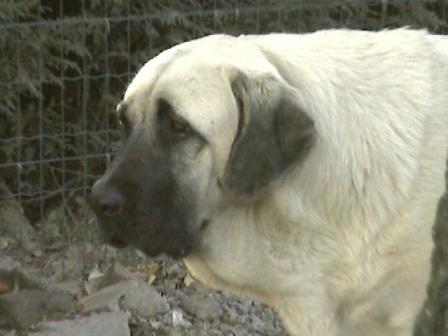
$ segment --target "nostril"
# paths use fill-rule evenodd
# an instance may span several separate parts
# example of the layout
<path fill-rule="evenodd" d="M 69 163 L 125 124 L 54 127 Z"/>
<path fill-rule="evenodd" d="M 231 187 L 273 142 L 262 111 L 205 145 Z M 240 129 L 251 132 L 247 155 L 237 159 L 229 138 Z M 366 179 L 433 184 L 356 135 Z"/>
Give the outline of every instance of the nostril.
<path fill-rule="evenodd" d="M 114 216 L 122 212 L 125 201 L 124 196 L 118 191 L 113 187 L 106 183 L 100 180 L 95 183 L 92 189 L 91 198 L 93 208 L 97 215 L 106 216 Z"/>
<path fill-rule="evenodd" d="M 122 212 L 122 206 L 120 205 L 109 204 L 105 204 L 103 205 L 99 205 L 101 213 L 105 216 L 113 216 L 118 214 Z"/>

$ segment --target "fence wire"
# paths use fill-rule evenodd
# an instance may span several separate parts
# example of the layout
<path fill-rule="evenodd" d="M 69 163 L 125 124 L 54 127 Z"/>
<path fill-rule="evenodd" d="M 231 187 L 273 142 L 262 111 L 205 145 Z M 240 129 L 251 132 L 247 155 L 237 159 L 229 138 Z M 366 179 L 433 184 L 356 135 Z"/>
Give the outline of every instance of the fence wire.
<path fill-rule="evenodd" d="M 369 30 L 407 25 L 427 28 L 438 33 L 446 33 L 447 1 L 394 1 L 304 0 L 300 1 L 226 0 L 193 1 L 143 0 L 89 1 L 85 0 L 33 1 L 7 1 L 0 2 L 0 38 L 1 52 L 0 86 L 2 93 L 0 101 L 0 182 L 4 182 L 10 192 L 0 194 L 0 201 L 16 200 L 33 224 L 44 220 L 54 208 L 62 208 L 65 214 L 64 221 L 75 221 L 72 214 L 85 219 L 90 216 L 86 203 L 92 183 L 103 173 L 120 146 L 120 132 L 111 112 L 134 74 L 143 63 L 164 49 L 186 40 L 213 33 L 242 34 L 276 32 L 306 32 L 326 28 L 348 27 Z M 78 211 L 74 210 L 81 202 L 85 208 Z"/>

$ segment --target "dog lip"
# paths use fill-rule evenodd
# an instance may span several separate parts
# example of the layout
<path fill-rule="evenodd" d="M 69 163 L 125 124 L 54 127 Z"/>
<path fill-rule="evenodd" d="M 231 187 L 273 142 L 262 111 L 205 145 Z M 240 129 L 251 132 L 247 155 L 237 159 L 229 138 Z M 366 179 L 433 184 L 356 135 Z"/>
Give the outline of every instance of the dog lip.
<path fill-rule="evenodd" d="M 182 259 L 189 255 L 189 254 L 193 252 L 194 249 L 190 246 L 186 246 L 175 248 L 177 247 L 172 247 L 165 249 L 151 249 L 151 247 L 147 246 L 132 246 L 138 249 L 146 255 L 150 257 L 153 257 L 161 255 L 165 255 L 170 258 L 177 260 Z"/>
<path fill-rule="evenodd" d="M 210 220 L 209 219 L 205 219 L 201 221 L 200 229 L 200 233 L 201 232 L 205 231 L 210 224 Z"/>
<path fill-rule="evenodd" d="M 126 242 L 119 238 L 115 237 L 111 237 L 107 239 L 107 243 L 112 246 L 116 248 L 124 248 L 128 246 L 128 244 Z"/>
<path fill-rule="evenodd" d="M 189 251 L 185 249 L 179 249 L 181 250 L 176 250 L 166 251 L 165 253 L 167 256 L 176 260 L 182 259 L 186 257 L 189 253 Z"/>

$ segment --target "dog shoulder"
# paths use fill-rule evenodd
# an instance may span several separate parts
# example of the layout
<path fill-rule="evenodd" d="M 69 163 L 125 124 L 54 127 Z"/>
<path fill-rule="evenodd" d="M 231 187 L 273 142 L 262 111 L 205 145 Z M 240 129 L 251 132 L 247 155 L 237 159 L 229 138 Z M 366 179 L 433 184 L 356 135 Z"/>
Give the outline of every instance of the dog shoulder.
<path fill-rule="evenodd" d="M 371 205 L 374 218 L 387 222 L 393 212 L 409 197 L 416 178 L 419 173 L 419 163 L 427 135 L 425 131 L 427 121 L 435 110 L 440 112 L 444 105 L 434 102 L 434 49 L 425 30 L 396 29 L 387 31 L 371 32 L 344 30 L 330 30 L 301 35 L 283 34 L 272 34 L 253 39 L 269 61 L 286 81 L 295 88 L 308 113 L 315 122 L 318 135 L 315 157 L 320 170 L 309 172 L 322 187 L 317 194 L 327 194 L 324 186 L 338 184 L 337 190 L 348 190 L 355 199 Z M 333 200 L 338 204 L 339 192 L 335 192 Z M 388 188 L 388 193 L 384 193 L 384 188 Z"/>

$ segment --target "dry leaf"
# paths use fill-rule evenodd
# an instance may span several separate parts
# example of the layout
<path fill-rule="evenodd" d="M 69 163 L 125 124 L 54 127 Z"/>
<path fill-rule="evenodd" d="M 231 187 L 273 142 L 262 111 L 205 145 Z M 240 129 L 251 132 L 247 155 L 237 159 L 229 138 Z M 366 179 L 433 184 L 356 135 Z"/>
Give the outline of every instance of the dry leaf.
<path fill-rule="evenodd" d="M 7 283 L 0 280 L 0 294 L 6 293 L 10 291 L 11 290 Z"/>
<path fill-rule="evenodd" d="M 93 269 L 89 274 L 88 276 L 88 280 L 91 280 L 99 278 L 103 276 L 105 274 L 97 269 Z"/>
<path fill-rule="evenodd" d="M 155 281 L 156 277 L 156 275 L 150 275 L 147 282 L 148 284 L 149 285 L 150 285 Z"/>
<path fill-rule="evenodd" d="M 159 265 L 156 263 L 152 263 L 148 264 L 139 264 L 136 266 L 131 266 L 130 265 L 129 270 L 134 271 L 142 272 L 149 276 L 154 275 L 156 274 L 159 269 Z"/>
<path fill-rule="evenodd" d="M 188 274 L 185 276 L 183 281 L 186 287 L 188 287 L 196 280 L 189 274 Z"/>

